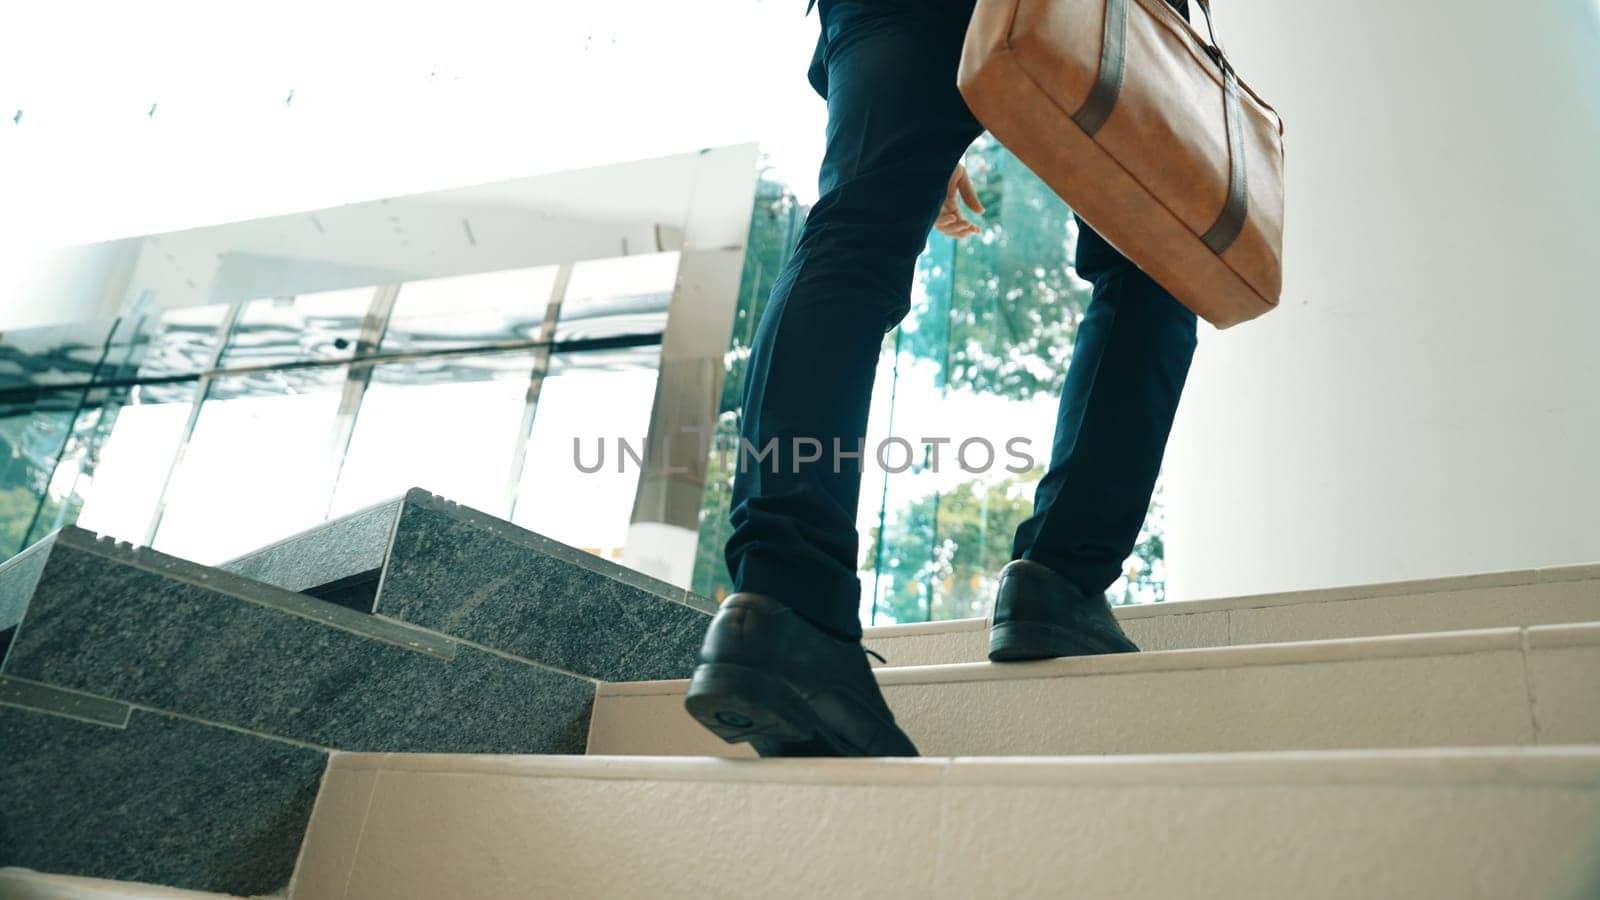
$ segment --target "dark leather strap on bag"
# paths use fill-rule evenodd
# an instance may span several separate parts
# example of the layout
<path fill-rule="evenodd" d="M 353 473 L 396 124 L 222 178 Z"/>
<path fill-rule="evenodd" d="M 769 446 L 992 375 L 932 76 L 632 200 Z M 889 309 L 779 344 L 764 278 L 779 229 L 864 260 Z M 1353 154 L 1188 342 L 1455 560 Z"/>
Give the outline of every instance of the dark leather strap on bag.
<path fill-rule="evenodd" d="M 1160 0 L 977 0 L 959 74 L 959 87 L 976 117 L 1112 244 L 1198 314 L 1220 328 L 1253 318 L 1277 304 L 1281 290 L 1283 131 L 1279 115 L 1242 82 L 1217 41 L 1208 0 L 1199 0 L 1210 40 L 1202 39 L 1184 17 Z"/>

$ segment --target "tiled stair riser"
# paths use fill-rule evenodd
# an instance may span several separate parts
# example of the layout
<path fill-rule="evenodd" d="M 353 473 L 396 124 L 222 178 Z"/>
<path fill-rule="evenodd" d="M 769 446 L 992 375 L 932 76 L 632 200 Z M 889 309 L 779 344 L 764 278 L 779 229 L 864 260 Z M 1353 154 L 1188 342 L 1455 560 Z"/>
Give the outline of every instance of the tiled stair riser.
<path fill-rule="evenodd" d="M 961 756 L 1219 752 L 1351 748 L 1473 746 L 1600 742 L 1600 709 L 1589 686 L 1600 683 L 1600 624 L 1578 624 L 1095 657 L 1016 664 L 975 664 L 877 669 L 877 675 L 896 718 L 925 754 Z M 600 754 L 747 755 L 748 746 L 721 743 L 683 711 L 684 681 L 601 685 L 591 726 L 589 752 Z"/>
<path fill-rule="evenodd" d="M 860 897 L 864 898 L 1081 897 L 1158 900 L 1180 897 L 1412 898 L 1591 897 L 1600 886 L 1600 757 L 1587 748 L 1476 750 L 1009 760 L 793 760 L 771 761 L 337 756 L 317 808 L 296 885 L 301 900 L 427 900 L 447 896 L 510 900 L 528 897 Z"/>
<path fill-rule="evenodd" d="M 1600 621 L 1600 565 L 1575 565 L 1549 568 L 1273 594 L 1114 607 L 1122 628 L 1143 649 L 1147 651 L 1216 647 Z M 985 661 L 987 653 L 988 622 L 982 618 L 868 628 L 864 642 L 896 667 Z"/>

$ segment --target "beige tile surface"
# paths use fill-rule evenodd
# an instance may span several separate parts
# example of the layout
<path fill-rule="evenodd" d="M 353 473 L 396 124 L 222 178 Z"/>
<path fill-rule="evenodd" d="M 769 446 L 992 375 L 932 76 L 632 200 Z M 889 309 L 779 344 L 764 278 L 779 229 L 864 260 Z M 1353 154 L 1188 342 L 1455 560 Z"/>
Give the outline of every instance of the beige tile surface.
<path fill-rule="evenodd" d="M 937 784 L 848 785 L 530 777 L 387 771 L 382 774 L 347 900 L 439 900 L 443 898 L 671 898 L 812 897 L 821 883 L 832 897 L 875 897 L 889 884 L 904 896 L 932 896 L 940 806 Z M 881 840 L 890 835 L 923 835 L 920 841 Z"/>
<path fill-rule="evenodd" d="M 1585 565 L 1274 594 L 1119 607 L 1115 611 L 1125 631 L 1146 651 L 1566 623 L 1600 620 L 1600 565 Z M 927 665 L 983 661 L 987 651 L 987 620 L 980 619 L 867 628 L 866 644 L 889 658 L 888 666 Z"/>
<path fill-rule="evenodd" d="M 882 655 L 888 661 L 884 664 L 874 660 L 872 665 L 913 666 L 984 660 L 987 654 L 988 628 L 986 620 L 970 620 L 978 626 L 916 632 L 887 636 L 868 635 L 863 642 L 866 647 Z"/>
<path fill-rule="evenodd" d="M 342 761 L 378 774 L 371 814 L 346 893 L 327 900 L 565 897 L 1097 897 L 1160 900 L 1177 897 L 1428 898 L 1592 897 L 1600 879 L 1600 749 L 1493 748 L 1480 750 L 1354 751 L 1110 758 L 736 761 L 577 757 L 369 757 Z"/>
<path fill-rule="evenodd" d="M 1519 744 L 1534 740 L 1520 656 L 1514 649 L 1478 653 L 1092 675 L 934 682 L 888 686 L 885 694 L 900 723 L 923 753 L 931 755 L 1055 755 Z"/>
<path fill-rule="evenodd" d="M 1047 755 L 1517 744 L 1534 742 L 1532 713 L 1518 628 L 1469 632 L 1106 656 L 1009 665 L 979 664 L 879 669 L 876 674 L 900 723 L 926 755 Z M 749 752 L 745 745 L 727 746 L 693 721 L 681 707 L 687 681 L 602 685 L 591 725 L 589 753 L 724 755 Z"/>
<path fill-rule="evenodd" d="M 1600 623 L 1575 626 L 1551 626 L 1529 629 L 1527 636 L 1527 665 L 1535 719 L 1541 744 L 1600 743 Z"/>
<path fill-rule="evenodd" d="M 1238 609 L 1231 611 L 1231 644 L 1244 644 L 1422 632 L 1600 620 L 1600 580 L 1542 582 L 1462 591 L 1425 593 Z"/>
<path fill-rule="evenodd" d="M 632 687 L 621 685 L 601 685 L 591 717 L 587 751 L 591 755 L 670 755 L 748 757 L 756 756 L 747 743 L 727 744 L 703 727 L 686 712 L 683 704 L 687 681 L 657 683 L 672 686 L 671 693 L 625 694 L 611 690 Z"/>
<path fill-rule="evenodd" d="M 1213 611 L 1209 612 L 1175 613 L 1166 615 L 1122 618 L 1120 623 L 1125 632 L 1143 651 L 1153 651 L 1188 648 L 1225 646 L 1229 644 L 1229 611 Z"/>
<path fill-rule="evenodd" d="M 309 823 L 291 886 L 291 895 L 306 900 L 341 897 L 348 882 L 366 821 L 377 777 L 377 771 L 349 768 L 336 764 L 343 754 L 333 754 Z"/>
<path fill-rule="evenodd" d="M 957 787 L 947 793 L 945 846 L 960 849 L 974 864 L 943 869 L 940 896 L 1030 898 L 1317 898 L 1517 898 L 1594 896 L 1600 877 L 1592 863 L 1600 849 L 1600 804 L 1595 791 L 1554 792 L 1481 786 L 1436 786 L 1431 789 L 1402 784 L 1323 788 L 1296 786 Z"/>

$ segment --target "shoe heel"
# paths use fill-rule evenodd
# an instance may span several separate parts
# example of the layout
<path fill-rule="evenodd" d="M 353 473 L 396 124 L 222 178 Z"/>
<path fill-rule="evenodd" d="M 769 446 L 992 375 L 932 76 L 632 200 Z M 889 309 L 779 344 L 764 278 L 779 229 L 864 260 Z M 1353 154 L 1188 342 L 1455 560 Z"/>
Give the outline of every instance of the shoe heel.
<path fill-rule="evenodd" d="M 697 667 L 690 682 L 685 701 L 686 710 L 705 727 L 728 743 L 749 742 L 761 756 L 777 755 L 780 744 L 811 741 L 817 734 L 816 718 L 802 697 L 782 680 L 770 674 L 743 665 L 728 663 L 705 663 Z"/>
<path fill-rule="evenodd" d="M 1004 623 L 991 627 L 988 658 L 993 662 L 1006 662 L 1045 659 L 1066 655 L 1071 650 L 1061 646 L 1064 642 L 1047 627 L 1029 623 Z"/>

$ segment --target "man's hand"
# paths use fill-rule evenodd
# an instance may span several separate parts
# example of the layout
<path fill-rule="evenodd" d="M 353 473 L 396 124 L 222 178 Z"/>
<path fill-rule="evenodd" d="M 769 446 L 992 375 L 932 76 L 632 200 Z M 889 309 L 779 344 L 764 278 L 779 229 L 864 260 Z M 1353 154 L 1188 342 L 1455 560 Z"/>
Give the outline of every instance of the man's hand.
<path fill-rule="evenodd" d="M 934 226 L 937 231 L 953 238 L 963 238 L 980 232 L 980 227 L 962 214 L 958 197 L 976 213 L 981 214 L 985 211 L 977 196 L 976 191 L 964 166 L 958 163 L 948 183 L 947 194 Z"/>

